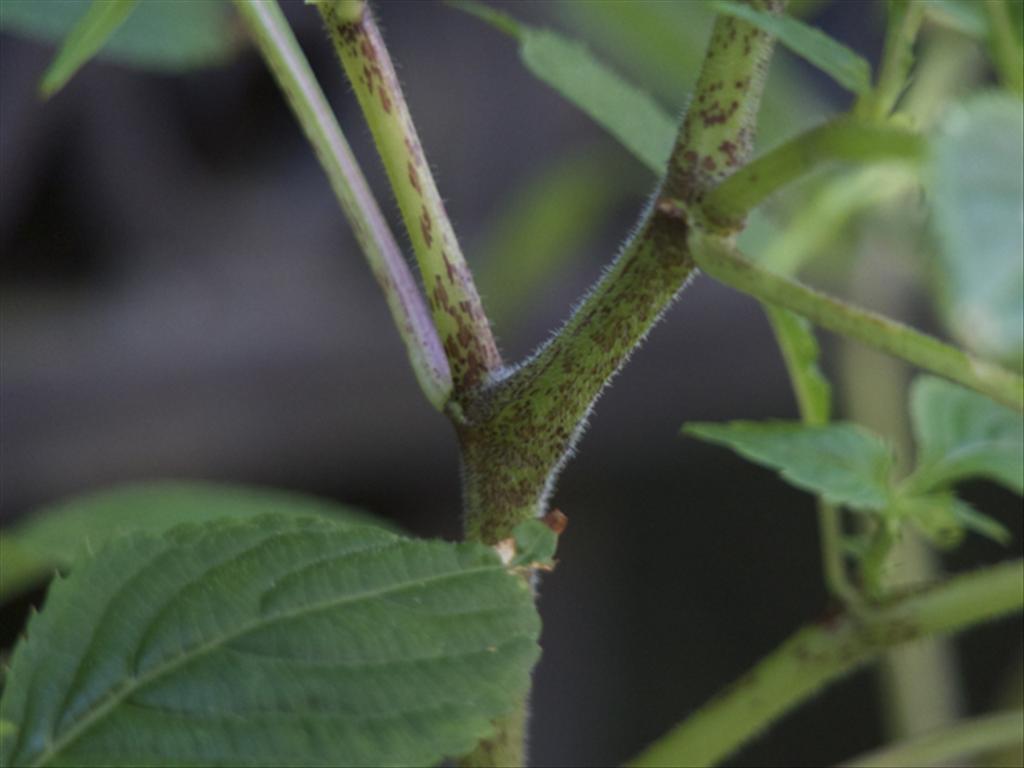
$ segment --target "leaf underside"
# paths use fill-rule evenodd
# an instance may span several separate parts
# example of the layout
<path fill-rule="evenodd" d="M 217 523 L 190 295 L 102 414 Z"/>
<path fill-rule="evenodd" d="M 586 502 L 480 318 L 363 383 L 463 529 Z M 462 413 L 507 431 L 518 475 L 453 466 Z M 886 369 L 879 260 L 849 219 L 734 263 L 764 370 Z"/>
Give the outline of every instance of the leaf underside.
<path fill-rule="evenodd" d="M 793 422 L 757 422 L 736 421 L 725 424 L 691 423 L 683 430 L 693 436 L 728 447 L 752 461 L 778 470 L 788 482 L 805 490 L 822 495 L 828 501 L 858 509 L 881 510 L 889 504 L 892 455 L 888 445 L 877 436 L 853 424 L 835 423 L 824 426 L 808 426 Z"/>
<path fill-rule="evenodd" d="M 113 540 L 96 556 L 55 581 L 42 612 L 33 617 L 11 663 L 0 718 L 20 725 L 3 743 L 0 765 L 321 765 L 344 766 L 429 764 L 465 752 L 491 731 L 491 720 L 511 710 L 527 690 L 530 669 L 538 654 L 539 621 L 527 583 L 505 570 L 492 550 L 480 545 L 404 539 L 379 528 L 284 516 L 267 517 L 180 528 L 159 537 L 138 534 Z"/>

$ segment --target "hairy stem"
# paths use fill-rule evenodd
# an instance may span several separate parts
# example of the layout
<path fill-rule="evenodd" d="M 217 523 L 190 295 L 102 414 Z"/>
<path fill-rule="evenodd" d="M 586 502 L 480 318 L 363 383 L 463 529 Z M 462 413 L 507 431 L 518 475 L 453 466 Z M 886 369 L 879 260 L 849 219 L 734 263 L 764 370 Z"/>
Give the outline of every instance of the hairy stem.
<path fill-rule="evenodd" d="M 843 763 L 841 768 L 913 768 L 926 765 L 939 765 L 1015 745 L 1024 743 L 1024 710 L 1017 709 L 968 719 L 934 731 L 884 747 Z"/>
<path fill-rule="evenodd" d="M 492 543 L 508 536 L 517 523 L 542 512 L 555 478 L 581 432 L 590 409 L 605 386 L 679 292 L 695 266 L 688 252 L 686 204 L 671 203 L 672 196 L 693 202 L 749 157 L 767 62 L 773 46 L 772 38 L 745 22 L 729 17 L 717 18 L 691 108 L 682 124 L 664 185 L 646 211 L 629 243 L 554 338 L 511 374 L 488 389 L 468 411 L 459 433 L 463 449 L 467 537 Z M 760 5 L 781 11 L 781 3 L 771 0 Z"/>
<path fill-rule="evenodd" d="M 800 134 L 742 168 L 709 193 L 702 204 L 710 227 L 727 232 L 741 229 L 745 215 L 771 194 L 824 162 L 836 160 L 870 162 L 897 159 L 917 162 L 924 157 L 925 143 L 921 136 L 903 129 L 842 117 Z"/>
<path fill-rule="evenodd" d="M 383 291 L 395 324 L 401 336 L 418 382 L 430 402 L 439 410 L 447 403 L 452 387 L 448 363 L 420 292 L 333 114 L 288 24 L 275 0 L 235 0 L 239 13 L 316 153 L 377 281 Z"/>
<path fill-rule="evenodd" d="M 725 239 L 696 233 L 691 239 L 691 251 L 699 266 L 717 280 L 763 301 L 790 309 L 823 327 L 894 355 L 922 368 L 967 386 L 1019 411 L 1024 411 L 1024 379 L 998 366 L 974 358 L 958 349 L 902 324 L 863 309 L 853 307 L 792 280 L 759 267 L 747 260 Z"/>
<path fill-rule="evenodd" d="M 350 0 L 335 0 L 317 3 L 333 43 L 371 131 L 395 195 L 420 268 L 433 318 L 451 369 L 456 400 L 475 389 L 501 367 L 501 360 L 482 304 L 438 192 L 388 52 L 367 4 Z"/>
<path fill-rule="evenodd" d="M 632 761 L 632 767 L 673 765 L 714 766 L 777 719 L 833 681 L 876 658 L 888 648 L 922 637 L 951 633 L 1019 611 L 1024 604 L 1024 561 L 1016 560 L 978 570 L 918 592 L 895 599 L 867 613 L 842 615 L 801 629 L 734 684 Z"/>

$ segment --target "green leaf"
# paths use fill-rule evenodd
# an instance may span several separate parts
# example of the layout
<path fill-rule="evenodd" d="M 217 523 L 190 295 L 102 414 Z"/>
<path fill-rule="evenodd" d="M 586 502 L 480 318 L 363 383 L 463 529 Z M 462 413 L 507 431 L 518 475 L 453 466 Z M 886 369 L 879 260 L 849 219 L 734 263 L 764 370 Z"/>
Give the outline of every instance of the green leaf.
<path fill-rule="evenodd" d="M 652 97 L 628 82 L 592 55 L 583 44 L 563 37 L 549 30 L 532 28 L 488 7 L 484 4 L 462 0 L 452 5 L 483 20 L 519 40 L 521 59 L 531 72 L 592 118 L 655 173 L 663 174 L 675 138 L 676 122 L 656 104 Z"/>
<path fill-rule="evenodd" d="M 0 535 L 0 598 L 7 597 L 52 575 L 55 569 L 68 567 L 79 554 L 93 552 L 114 535 L 136 531 L 160 533 L 183 523 L 200 523 L 225 518 L 247 518 L 272 512 L 322 517 L 385 526 L 386 522 L 372 517 L 364 512 L 313 497 L 283 491 L 200 482 L 169 482 L 165 481 L 125 486 L 80 496 L 38 511 Z"/>
<path fill-rule="evenodd" d="M 773 35 L 790 50 L 830 76 L 839 84 L 856 95 L 862 95 L 871 91 L 871 69 L 866 60 L 845 46 L 822 32 L 790 16 L 777 16 L 728 0 L 710 0 L 711 7 L 717 12 L 747 21 L 767 33 Z"/>
<path fill-rule="evenodd" d="M 831 408 L 831 386 L 818 367 L 819 346 L 811 325 L 806 319 L 786 309 L 765 304 L 764 308 L 773 328 L 791 380 L 803 422 L 812 425 L 823 425 L 829 421 Z"/>
<path fill-rule="evenodd" d="M 800 488 L 821 495 L 828 501 L 863 510 L 883 510 L 889 505 L 891 495 L 890 478 L 894 459 L 888 446 L 880 437 L 853 424 L 836 423 L 825 426 L 808 426 L 793 422 L 759 422 L 735 421 L 724 424 L 692 423 L 685 426 L 684 432 L 701 439 L 728 447 L 750 460 L 778 470 L 787 481 Z"/>
<path fill-rule="evenodd" d="M 71 31 L 63 43 L 55 58 L 45 73 L 40 86 L 41 94 L 45 97 L 50 97 L 66 84 L 79 69 L 100 50 L 117 28 L 124 22 L 135 7 L 136 0 L 93 0 L 88 10 Z"/>
<path fill-rule="evenodd" d="M 230 3 L 176 0 L 147 0 L 137 4 L 130 16 L 113 34 L 98 53 L 97 58 L 146 69 L 167 72 L 176 72 L 225 63 L 239 48 L 242 41 L 234 26 Z M 89 10 L 91 6 L 79 0 L 4 0 L 0 4 L 0 26 L 3 30 L 41 41 L 56 43 L 66 38 Z"/>
<path fill-rule="evenodd" d="M 557 534 L 541 520 L 531 519 L 519 524 L 512 532 L 516 550 L 511 565 L 516 566 L 550 566 L 553 562 L 558 540 Z"/>
<path fill-rule="evenodd" d="M 983 477 L 1001 484 L 1019 494 L 1024 493 L 1024 416 L 998 404 L 979 394 L 939 378 L 920 375 L 913 384 L 910 399 L 910 410 L 918 455 L 916 469 L 907 481 L 908 486 L 919 491 L 943 488 L 969 477 Z"/>
<path fill-rule="evenodd" d="M 934 207 L 932 221 L 939 236 L 940 254 L 937 264 L 944 317 L 957 337 L 976 352 L 1020 366 L 1024 357 L 1024 220 L 1024 115 L 1020 99 L 1007 94 L 991 93 L 977 96 L 950 112 L 934 142 L 931 182 Z"/>
<path fill-rule="evenodd" d="M 530 670 L 538 655 L 539 621 L 526 580 L 506 570 L 490 547 L 405 539 L 378 528 L 277 515 L 178 528 L 159 537 L 141 534 L 118 538 L 53 586 L 42 611 L 30 620 L 26 637 L 15 649 L 2 702 L 3 717 L 19 724 L 16 738 L 5 740 L 0 765 L 319 765 L 326 766 L 427 765 L 467 751 L 492 731 L 491 720 L 510 712 L 527 692 Z"/>

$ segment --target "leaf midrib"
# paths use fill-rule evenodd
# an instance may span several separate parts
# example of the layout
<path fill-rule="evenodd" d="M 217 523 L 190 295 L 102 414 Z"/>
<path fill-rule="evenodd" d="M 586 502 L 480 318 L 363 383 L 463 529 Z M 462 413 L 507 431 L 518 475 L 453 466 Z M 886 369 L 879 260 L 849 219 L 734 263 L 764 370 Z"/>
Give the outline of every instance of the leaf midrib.
<path fill-rule="evenodd" d="M 61 737 L 52 742 L 30 765 L 35 768 L 45 765 L 102 720 L 126 698 L 173 670 L 222 646 L 250 632 L 283 620 L 289 620 L 330 608 L 396 593 L 402 590 L 478 573 L 503 570 L 501 565 L 496 564 L 440 574 L 412 582 L 389 586 L 384 588 L 308 605 L 295 610 L 264 617 L 244 625 L 235 632 L 226 634 L 170 657 L 141 676 L 129 679 L 130 683 L 115 691 L 95 706 Z"/>

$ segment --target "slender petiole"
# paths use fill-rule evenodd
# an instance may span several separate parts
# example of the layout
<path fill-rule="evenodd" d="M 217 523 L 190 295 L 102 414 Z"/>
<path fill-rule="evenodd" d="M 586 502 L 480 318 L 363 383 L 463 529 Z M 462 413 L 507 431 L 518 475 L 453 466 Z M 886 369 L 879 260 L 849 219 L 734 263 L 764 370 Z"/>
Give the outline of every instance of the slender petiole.
<path fill-rule="evenodd" d="M 876 124 L 848 117 L 842 117 L 802 133 L 741 168 L 708 193 L 703 200 L 702 208 L 710 226 L 720 231 L 736 231 L 742 228 L 745 216 L 768 196 L 822 164 L 831 161 L 877 162 L 891 160 L 904 160 L 915 163 L 924 157 L 925 141 L 919 134 L 900 128 Z"/>
<path fill-rule="evenodd" d="M 904 359 L 913 364 L 980 392 L 1018 411 L 1024 411 L 1024 379 L 997 365 L 977 359 L 958 349 L 900 323 L 863 309 L 854 307 L 793 280 L 771 272 L 750 262 L 726 239 L 701 233 L 695 230 L 690 238 L 691 251 L 697 264 L 715 279 L 767 303 L 787 308 L 823 327 Z"/>
<path fill-rule="evenodd" d="M 451 371 L 422 296 L 313 73 L 276 1 L 272 0 L 235 0 L 238 11 L 305 133 L 311 143 L 374 274 L 383 291 L 396 326 L 403 340 L 416 377 L 428 400 L 440 410 L 445 407 L 452 389 Z"/>

